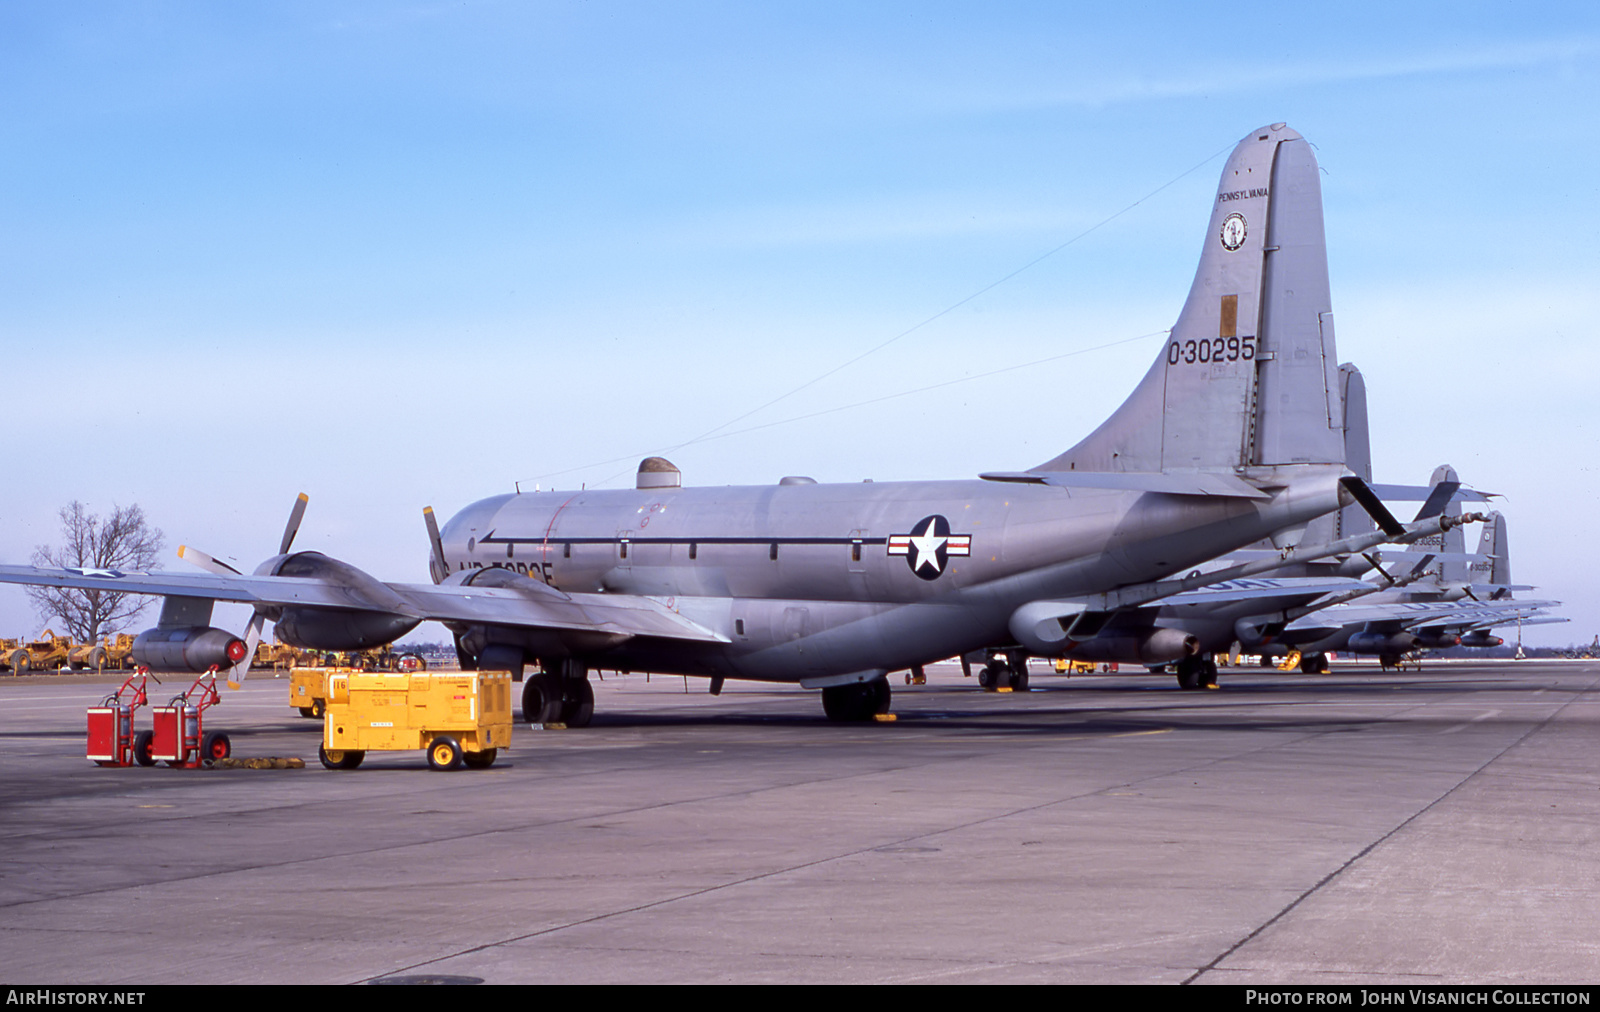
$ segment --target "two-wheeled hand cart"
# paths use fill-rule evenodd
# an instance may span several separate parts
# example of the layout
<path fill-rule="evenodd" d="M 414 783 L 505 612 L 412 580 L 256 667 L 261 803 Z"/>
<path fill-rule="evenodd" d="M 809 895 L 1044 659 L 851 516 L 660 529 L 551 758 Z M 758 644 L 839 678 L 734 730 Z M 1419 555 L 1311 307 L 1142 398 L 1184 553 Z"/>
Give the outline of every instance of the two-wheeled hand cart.
<path fill-rule="evenodd" d="M 148 669 L 138 668 L 128 677 L 117 691 L 105 698 L 100 706 L 88 708 L 86 757 L 101 767 L 126 767 L 135 764 L 149 766 L 154 762 L 149 753 L 152 734 L 149 730 L 133 733 L 134 714 L 139 707 L 147 705 L 146 681 L 149 675 Z"/>
<path fill-rule="evenodd" d="M 167 706 L 151 708 L 153 731 L 150 753 L 153 761 L 163 761 L 175 768 L 197 768 L 206 762 L 227 758 L 231 753 L 231 743 L 228 735 L 220 731 L 203 731 L 204 711 L 221 701 L 216 688 L 217 668 L 213 666 L 198 677 L 186 692 L 172 698 Z"/>

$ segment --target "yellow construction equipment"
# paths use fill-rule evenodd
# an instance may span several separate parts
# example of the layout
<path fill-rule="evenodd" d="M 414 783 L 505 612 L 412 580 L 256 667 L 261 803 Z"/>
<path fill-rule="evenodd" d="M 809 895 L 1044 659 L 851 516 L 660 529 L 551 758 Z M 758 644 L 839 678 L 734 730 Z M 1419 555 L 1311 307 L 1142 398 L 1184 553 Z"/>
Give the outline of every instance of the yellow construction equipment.
<path fill-rule="evenodd" d="M 368 751 L 426 750 L 429 767 L 436 770 L 451 770 L 463 764 L 474 769 L 492 765 L 499 748 L 509 747 L 512 727 L 511 675 L 503 671 L 398 673 L 339 670 L 327 672 L 324 737 L 318 756 L 328 769 L 352 769 L 359 766 Z"/>
<path fill-rule="evenodd" d="M 4 658 L 0 660 L 0 667 L 8 667 L 13 675 L 23 675 L 31 671 L 56 671 L 68 665 L 73 644 L 69 636 L 56 636 L 52 630 L 46 629 L 37 640 L 20 642 L 8 648 Z"/>

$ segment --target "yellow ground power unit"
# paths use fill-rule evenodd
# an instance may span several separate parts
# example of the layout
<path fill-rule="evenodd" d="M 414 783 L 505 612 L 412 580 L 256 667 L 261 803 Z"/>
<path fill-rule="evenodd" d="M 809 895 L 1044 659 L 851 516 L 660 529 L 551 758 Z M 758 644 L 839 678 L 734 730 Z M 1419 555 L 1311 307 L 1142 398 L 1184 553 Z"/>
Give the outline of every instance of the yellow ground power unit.
<path fill-rule="evenodd" d="M 461 765 L 482 769 L 492 764 L 499 748 L 509 747 L 513 720 L 510 672 L 497 671 L 457 672 L 388 672 L 328 671 L 323 738 L 318 757 L 328 769 L 352 769 L 359 766 L 368 751 L 426 750 L 429 767 L 436 770 L 452 770 Z"/>
<path fill-rule="evenodd" d="M 290 669 L 289 690 L 289 705 L 297 710 L 304 717 L 320 719 L 324 716 L 327 693 L 327 679 L 331 674 L 352 672 L 357 669 L 335 669 L 297 666 Z"/>

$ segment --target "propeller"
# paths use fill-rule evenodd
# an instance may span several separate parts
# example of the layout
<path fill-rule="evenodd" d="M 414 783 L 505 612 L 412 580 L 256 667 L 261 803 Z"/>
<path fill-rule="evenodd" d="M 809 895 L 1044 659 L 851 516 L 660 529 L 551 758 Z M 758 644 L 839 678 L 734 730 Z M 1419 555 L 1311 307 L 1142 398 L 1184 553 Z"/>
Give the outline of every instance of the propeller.
<path fill-rule="evenodd" d="M 432 552 L 432 564 L 429 570 L 436 585 L 441 582 L 450 574 L 438 525 L 432 507 L 424 507 L 423 513 Z"/>
<path fill-rule="evenodd" d="M 231 689 L 238 689 L 247 676 L 261 638 L 266 616 L 257 610 L 250 619 L 244 639 L 245 649 L 242 657 L 228 672 L 227 683 Z M 240 571 L 204 552 L 188 546 L 180 546 L 178 553 L 181 558 L 202 569 L 217 575 L 242 575 Z M 308 495 L 300 492 L 292 509 L 280 543 L 278 555 L 287 554 L 300 527 L 308 501 Z"/>

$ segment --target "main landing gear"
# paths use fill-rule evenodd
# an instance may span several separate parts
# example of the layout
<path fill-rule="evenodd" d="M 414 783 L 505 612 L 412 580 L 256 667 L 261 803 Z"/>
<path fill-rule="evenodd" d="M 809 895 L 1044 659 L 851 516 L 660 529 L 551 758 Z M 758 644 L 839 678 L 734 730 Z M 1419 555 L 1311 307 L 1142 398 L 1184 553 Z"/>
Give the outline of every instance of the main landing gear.
<path fill-rule="evenodd" d="M 1327 674 L 1329 670 L 1329 661 L 1326 653 L 1308 653 L 1302 655 L 1299 664 L 1299 669 L 1302 673 L 1313 674 Z"/>
<path fill-rule="evenodd" d="M 987 691 L 1007 691 L 1024 692 L 1029 691 L 1029 677 L 1025 654 L 996 654 L 990 657 L 978 676 L 980 687 Z"/>
<path fill-rule="evenodd" d="M 870 681 L 823 688 L 822 693 L 824 711 L 829 720 L 837 722 L 857 722 L 870 721 L 889 712 L 892 692 L 887 678 L 877 678 Z"/>
<path fill-rule="evenodd" d="M 1203 688 L 1214 689 L 1218 687 L 1218 669 L 1212 654 L 1199 654 L 1182 658 L 1176 662 L 1177 680 L 1179 687 L 1184 690 L 1195 690 Z"/>
<path fill-rule="evenodd" d="M 569 728 L 587 727 L 591 721 L 594 709 L 594 691 L 588 680 L 586 666 L 569 658 L 555 663 L 552 667 L 527 675 L 524 682 L 522 704 L 524 720 L 531 724 L 563 724 Z"/>

